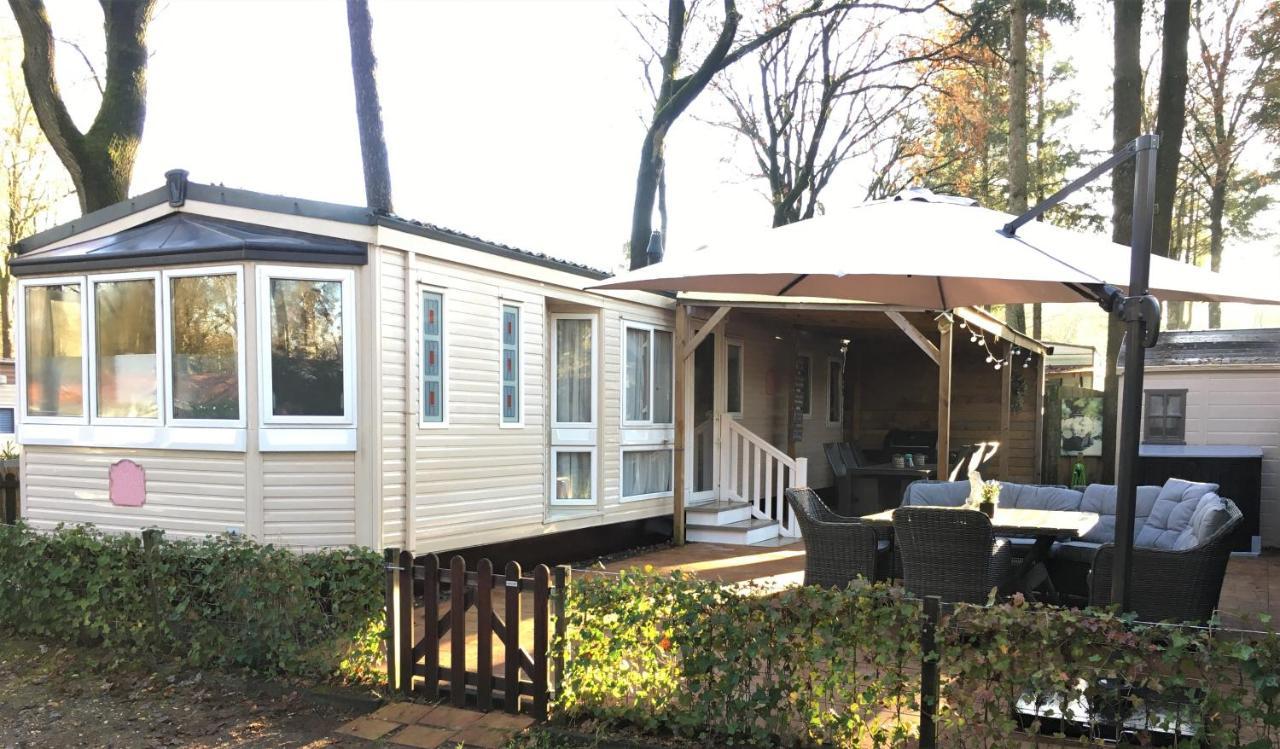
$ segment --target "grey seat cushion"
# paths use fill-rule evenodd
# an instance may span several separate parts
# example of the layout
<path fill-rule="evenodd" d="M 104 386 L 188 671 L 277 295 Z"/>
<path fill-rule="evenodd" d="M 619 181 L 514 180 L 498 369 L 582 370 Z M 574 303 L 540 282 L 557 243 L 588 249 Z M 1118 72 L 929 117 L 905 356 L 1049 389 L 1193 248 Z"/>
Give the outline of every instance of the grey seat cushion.
<path fill-rule="evenodd" d="M 1083 535 L 1082 540 L 1097 543 L 1109 543 L 1115 541 L 1116 504 L 1117 486 L 1108 484 L 1089 484 L 1084 491 L 1080 507 L 1081 511 L 1099 514 L 1099 522 L 1091 529 Z M 1159 486 L 1138 486 L 1137 491 L 1137 499 L 1134 532 L 1135 544 L 1152 511 L 1161 490 Z"/>
<path fill-rule="evenodd" d="M 1055 543 L 1051 551 L 1051 558 L 1058 560 L 1088 564 L 1092 564 L 1095 553 L 1102 544 L 1088 541 L 1070 541 Z"/>
<path fill-rule="evenodd" d="M 1170 478 L 1160 490 L 1147 519 L 1135 538 L 1135 545 L 1151 548 L 1168 550 L 1194 548 L 1199 540 L 1192 522 L 1194 516 L 1202 528 L 1219 527 L 1227 520 L 1217 518 L 1217 512 L 1225 513 L 1225 506 L 1216 494 L 1218 484 L 1198 483 Z"/>
<path fill-rule="evenodd" d="M 902 502 L 902 506 L 937 506 L 958 507 L 963 505 L 967 499 L 969 492 L 969 482 L 953 481 L 915 481 L 908 485 Z"/>
<path fill-rule="evenodd" d="M 1206 543 L 1231 519 L 1225 503 L 1216 493 L 1207 493 L 1199 500 L 1189 522 L 1189 527 L 1182 531 L 1174 543 L 1174 548 L 1180 550 L 1196 548 Z"/>

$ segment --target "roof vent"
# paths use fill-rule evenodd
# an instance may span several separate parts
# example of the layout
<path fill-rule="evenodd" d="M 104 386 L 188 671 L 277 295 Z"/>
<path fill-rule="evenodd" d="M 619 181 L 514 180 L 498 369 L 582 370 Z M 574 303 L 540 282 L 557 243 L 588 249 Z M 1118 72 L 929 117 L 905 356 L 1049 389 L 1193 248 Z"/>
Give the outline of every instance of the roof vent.
<path fill-rule="evenodd" d="M 975 199 L 957 196 L 937 194 L 924 187 L 909 187 L 891 198 L 894 201 L 912 201 L 932 203 L 939 203 L 970 206 L 978 205 Z"/>
<path fill-rule="evenodd" d="M 169 197 L 169 205 L 172 207 L 179 207 L 185 204 L 187 194 L 188 180 L 188 171 L 183 169 L 174 169 L 165 172 L 166 186 Z"/>
<path fill-rule="evenodd" d="M 661 231 L 653 231 L 647 246 L 646 253 L 647 264 L 652 265 L 661 261 L 664 254 L 663 240 Z"/>

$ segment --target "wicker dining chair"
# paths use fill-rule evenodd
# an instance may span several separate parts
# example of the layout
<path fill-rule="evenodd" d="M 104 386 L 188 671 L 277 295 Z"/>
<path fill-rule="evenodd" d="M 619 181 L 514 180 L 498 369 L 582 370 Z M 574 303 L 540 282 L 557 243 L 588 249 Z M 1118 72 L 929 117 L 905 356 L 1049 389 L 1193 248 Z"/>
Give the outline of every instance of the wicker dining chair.
<path fill-rule="evenodd" d="M 938 596 L 947 602 L 986 603 L 993 588 L 999 593 L 1007 593 L 1011 582 L 1012 550 L 1008 540 L 995 537 L 990 519 L 977 510 L 906 505 L 895 510 L 893 516 L 896 549 L 902 564 L 904 584 L 908 591 L 917 596 Z"/>
<path fill-rule="evenodd" d="M 785 490 L 785 497 L 800 526 L 805 545 L 806 556 L 804 584 L 828 587 L 844 587 L 857 578 L 873 581 L 882 580 L 890 571 L 891 543 L 881 538 L 874 528 L 864 524 L 858 519 L 839 515 L 831 511 L 813 490 L 805 488 Z"/>
<path fill-rule="evenodd" d="M 842 455 L 838 443 L 830 442 L 824 444 L 824 453 L 832 470 L 837 494 L 836 507 L 843 512 L 851 512 L 855 501 L 852 492 L 852 477 L 848 470 L 849 464 Z"/>
<path fill-rule="evenodd" d="M 1232 535 L 1243 519 L 1243 514 L 1232 500 L 1224 500 L 1229 519 L 1202 543 L 1193 548 L 1182 550 L 1169 550 L 1138 547 L 1133 548 L 1130 590 L 1130 609 L 1141 621 L 1156 622 L 1166 621 L 1203 623 L 1209 621 L 1217 607 L 1232 547 Z M 1097 549 L 1089 576 L 1089 605 L 1096 607 L 1110 606 L 1115 548 L 1113 544 L 1105 544 Z"/>

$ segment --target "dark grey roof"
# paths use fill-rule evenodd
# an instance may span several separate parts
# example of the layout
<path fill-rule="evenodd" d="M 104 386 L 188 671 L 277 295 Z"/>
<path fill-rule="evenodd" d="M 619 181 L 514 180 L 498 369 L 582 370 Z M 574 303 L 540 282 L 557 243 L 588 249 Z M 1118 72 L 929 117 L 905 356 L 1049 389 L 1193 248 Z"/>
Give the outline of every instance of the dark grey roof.
<path fill-rule="evenodd" d="M 1182 366 L 1221 364 L 1280 364 L 1280 328 L 1260 328 L 1254 329 L 1212 330 L 1206 331 L 1166 331 L 1161 333 L 1157 346 L 1146 352 L 1146 364 L 1150 366 Z"/>
<path fill-rule="evenodd" d="M 252 260 L 361 265 L 367 263 L 367 245 L 359 242 L 187 213 L 173 213 L 104 237 L 57 247 L 30 250 L 13 259 L 10 265 L 15 276 L 128 268 L 144 265 L 165 265 Z"/>
<path fill-rule="evenodd" d="M 378 225 L 493 254 L 560 270 L 594 279 L 607 278 L 610 273 L 584 265 L 486 240 L 458 231 L 396 216 L 375 214 L 367 208 L 280 196 L 214 185 L 187 182 L 185 199 L 230 206 L 369 226 Z M 80 217 L 17 242 L 12 246 L 19 256 L 37 252 L 39 248 L 169 201 L 171 196 L 168 187 L 161 187 Z M 15 257 L 15 265 L 21 260 Z"/>

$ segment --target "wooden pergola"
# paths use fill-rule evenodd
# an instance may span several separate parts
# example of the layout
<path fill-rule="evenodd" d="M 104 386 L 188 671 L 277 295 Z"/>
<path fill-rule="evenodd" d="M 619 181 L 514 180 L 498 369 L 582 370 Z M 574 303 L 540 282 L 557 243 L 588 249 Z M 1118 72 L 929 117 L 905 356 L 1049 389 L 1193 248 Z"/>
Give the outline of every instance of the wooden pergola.
<path fill-rule="evenodd" d="M 901 306 L 819 300 L 786 300 L 748 295 L 716 295 L 680 294 L 675 305 L 674 350 L 678 352 L 673 387 L 673 402 L 675 414 L 673 486 L 674 490 L 673 539 L 677 544 L 685 543 L 686 450 L 686 411 L 691 391 L 686 375 L 686 364 L 699 346 L 733 310 L 822 312 L 840 314 L 879 314 L 888 319 L 938 367 L 937 388 L 937 476 L 948 476 L 951 471 L 950 463 L 954 343 L 956 325 L 968 326 L 1004 341 L 1005 357 L 1014 346 L 1039 355 L 1035 391 L 1036 435 L 1042 434 L 1043 425 L 1044 371 L 1043 358 L 1053 350 L 1039 341 L 1015 330 L 987 313 L 974 308 L 957 308 L 942 312 Z M 1010 433 L 1012 366 L 1002 368 L 1000 428 L 1001 442 L 1007 445 Z M 929 313 L 936 319 L 938 344 L 905 316 L 909 313 Z M 1009 457 L 1007 449 L 998 453 L 1000 475 L 1007 475 Z M 710 314 L 695 328 L 697 321 L 691 313 L 695 309 L 711 309 Z M 1039 466 L 1042 460 L 1040 440 L 1036 439 L 1034 465 Z"/>

